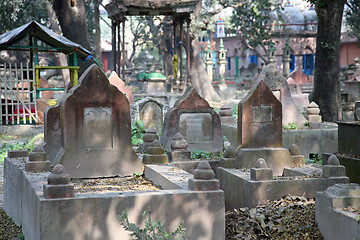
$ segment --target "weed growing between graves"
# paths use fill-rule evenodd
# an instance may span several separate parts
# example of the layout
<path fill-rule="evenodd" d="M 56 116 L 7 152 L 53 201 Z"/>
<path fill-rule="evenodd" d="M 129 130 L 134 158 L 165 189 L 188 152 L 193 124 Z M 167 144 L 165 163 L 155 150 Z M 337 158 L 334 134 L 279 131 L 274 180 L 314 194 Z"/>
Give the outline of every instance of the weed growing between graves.
<path fill-rule="evenodd" d="M 222 152 L 214 153 L 213 153 L 206 151 L 192 150 L 191 153 L 191 159 L 204 159 L 215 158 L 219 158 L 223 157 L 223 153 Z"/>
<path fill-rule="evenodd" d="M 237 121 L 238 113 L 238 106 L 236 105 L 232 107 L 233 114 L 231 115 L 235 118 L 236 118 Z"/>
<path fill-rule="evenodd" d="M 142 142 L 143 144 L 143 136 L 145 131 L 143 122 L 141 120 L 137 120 L 137 121 L 133 123 L 132 121 L 131 125 L 131 129 L 132 141 L 132 145 L 136 145 L 136 146 L 141 144 Z"/>
<path fill-rule="evenodd" d="M 43 141 L 44 136 L 45 135 L 41 133 L 32 137 L 28 137 L 24 138 L 24 137 L 9 136 L 1 135 L 0 140 L 4 140 L 7 142 L 0 143 L 1 148 L 0 151 L 0 162 L 3 162 L 5 157 L 7 156 L 7 151 L 16 150 L 27 150 L 29 153 L 34 148 L 36 144 Z"/>
<path fill-rule="evenodd" d="M 310 152 L 309 157 L 308 159 L 305 159 L 305 163 L 313 163 L 322 165 L 322 159 L 320 158 L 318 153 L 311 153 Z"/>
<path fill-rule="evenodd" d="M 299 128 L 295 123 L 291 122 L 290 122 L 282 128 L 286 129 L 284 130 L 298 129 Z"/>
<path fill-rule="evenodd" d="M 119 216 L 120 223 L 126 230 L 132 232 L 130 235 L 136 239 L 141 240 L 149 239 L 154 240 L 162 240 L 185 239 L 185 229 L 181 223 L 174 232 L 167 233 L 165 229 L 164 224 L 159 221 L 152 221 L 151 216 L 150 210 L 147 219 L 145 219 L 145 227 L 141 228 L 132 223 L 128 219 L 128 214 L 126 210 Z M 145 217 L 147 211 L 144 211 L 142 215 Z"/>

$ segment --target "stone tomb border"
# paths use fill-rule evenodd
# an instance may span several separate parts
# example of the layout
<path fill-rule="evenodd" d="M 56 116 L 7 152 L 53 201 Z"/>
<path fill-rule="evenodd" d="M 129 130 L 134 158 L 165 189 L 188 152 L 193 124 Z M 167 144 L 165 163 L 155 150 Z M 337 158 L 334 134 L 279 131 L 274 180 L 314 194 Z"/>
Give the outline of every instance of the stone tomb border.
<path fill-rule="evenodd" d="M 324 191 L 328 187 L 338 183 L 349 183 L 349 177 L 332 177 L 326 178 L 322 177 L 316 178 L 310 176 L 311 172 L 306 172 L 306 168 L 297 168 L 293 170 L 290 168 L 286 168 L 284 172 L 289 177 L 276 179 L 255 181 L 250 179 L 250 172 L 243 169 L 229 169 L 221 167 L 217 167 L 217 177 L 220 182 L 220 188 L 224 191 L 225 197 L 225 206 L 226 210 L 230 210 L 245 207 L 253 208 L 254 207 L 264 200 L 276 200 L 288 194 L 298 196 L 304 196 L 308 198 L 314 198 L 317 191 Z"/>
<path fill-rule="evenodd" d="M 12 217 L 16 224 L 21 225 L 26 239 L 34 240 L 81 239 L 120 239 L 124 240 L 131 239 L 130 235 L 120 224 L 118 218 L 124 210 L 128 211 L 129 220 L 140 226 L 145 220 L 141 214 L 150 209 L 152 219 L 165 223 L 168 232 L 174 231 L 181 221 L 186 229 L 186 238 L 196 240 L 225 239 L 225 217 L 224 194 L 222 190 L 202 191 L 193 191 L 188 188 L 188 181 L 193 175 L 171 166 L 157 166 L 151 165 L 145 166 L 145 176 L 152 180 L 155 184 L 159 185 L 166 190 L 142 192 L 117 192 L 96 194 L 92 193 L 77 194 L 72 198 L 60 198 L 46 199 L 43 195 L 43 185 L 47 183 L 47 178 L 50 172 L 42 173 L 32 173 L 24 171 L 25 165 L 22 158 L 5 158 L 4 208 L 7 214 Z"/>

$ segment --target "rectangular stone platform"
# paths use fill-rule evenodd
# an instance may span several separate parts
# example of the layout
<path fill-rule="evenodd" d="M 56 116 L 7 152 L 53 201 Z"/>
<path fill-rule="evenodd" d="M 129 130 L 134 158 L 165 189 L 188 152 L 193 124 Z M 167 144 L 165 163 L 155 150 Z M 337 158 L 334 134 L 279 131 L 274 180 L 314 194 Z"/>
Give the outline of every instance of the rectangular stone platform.
<path fill-rule="evenodd" d="M 316 178 L 305 178 L 300 176 L 292 178 L 283 179 L 279 178 L 273 180 L 255 181 L 250 180 L 250 172 L 243 169 L 228 169 L 220 167 L 217 170 L 217 177 L 220 182 L 220 188 L 224 191 L 225 197 L 225 206 L 226 210 L 230 210 L 245 207 L 254 207 L 264 200 L 275 200 L 287 195 L 302 196 L 309 198 L 314 198 L 317 191 L 323 191 L 328 187 L 338 183 L 348 183 L 350 179 L 346 177 Z"/>
<path fill-rule="evenodd" d="M 145 211 L 151 211 L 151 219 L 164 223 L 168 231 L 174 231 L 181 222 L 186 229 L 186 239 L 225 239 L 225 216 L 224 195 L 223 191 L 191 191 L 186 186 L 165 190 L 142 192 L 116 192 L 96 194 L 92 193 L 75 194 L 75 198 L 46 199 L 43 195 L 43 184 L 47 183 L 47 178 L 50 173 L 29 173 L 24 171 L 24 162 L 22 158 L 5 158 L 4 187 L 5 198 L 4 203 L 4 208 L 6 212 L 18 225 L 22 225 L 23 232 L 27 240 L 52 239 L 105 239 L 131 239 L 129 234 L 120 224 L 118 218 L 124 210 L 128 211 L 129 220 L 139 226 L 143 226 L 144 218 L 141 214 Z M 164 175 L 150 168 L 144 173 L 150 172 L 154 176 L 163 181 L 172 181 Z M 172 166 L 174 175 L 178 170 Z M 183 177 L 186 180 L 191 176 L 187 175 Z M 172 185 L 180 186 L 176 182 Z"/>

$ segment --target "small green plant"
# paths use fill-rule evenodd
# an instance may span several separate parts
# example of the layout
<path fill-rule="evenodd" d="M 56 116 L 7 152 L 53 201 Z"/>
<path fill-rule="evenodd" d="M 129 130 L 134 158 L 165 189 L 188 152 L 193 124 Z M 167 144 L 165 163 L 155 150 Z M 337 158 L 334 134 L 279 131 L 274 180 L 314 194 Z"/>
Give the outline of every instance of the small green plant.
<path fill-rule="evenodd" d="M 237 119 L 238 115 L 238 107 L 236 106 L 235 105 L 232 109 L 233 113 L 232 116 Z"/>
<path fill-rule="evenodd" d="M 309 122 L 310 121 L 306 121 L 304 124 L 304 126 L 308 127 L 309 125 L 310 127 Z"/>
<path fill-rule="evenodd" d="M 291 122 L 290 122 L 282 128 L 286 129 L 284 130 L 297 129 L 298 129 L 298 127 L 295 123 Z"/>
<path fill-rule="evenodd" d="M 222 152 L 214 153 L 213 153 L 206 151 L 192 150 L 191 155 L 191 159 L 202 159 L 215 158 L 219 158 L 223 157 L 223 153 Z"/>
<path fill-rule="evenodd" d="M 211 158 L 213 156 L 211 152 L 204 151 L 200 151 L 196 150 L 192 152 L 191 153 L 191 159 L 209 158 Z"/>
<path fill-rule="evenodd" d="M 134 178 L 138 178 L 142 176 L 144 174 L 140 172 L 134 172 L 133 175 Z"/>
<path fill-rule="evenodd" d="M 310 153 L 309 156 L 309 158 L 304 160 L 306 161 L 304 162 L 309 163 L 313 163 L 322 165 L 322 159 L 320 158 L 318 153 Z"/>
<path fill-rule="evenodd" d="M 20 233 L 18 237 L 18 239 L 23 240 L 26 238 L 24 236 L 23 233 Z"/>
<path fill-rule="evenodd" d="M 137 121 L 131 124 L 132 143 L 132 145 L 136 145 L 136 146 L 142 143 L 143 143 L 143 136 L 145 131 L 144 129 L 144 125 L 142 121 L 141 120 L 137 120 Z"/>
<path fill-rule="evenodd" d="M 128 219 L 128 214 L 125 209 L 119 217 L 120 223 L 126 230 L 132 232 L 130 235 L 138 240 L 174 240 L 176 239 L 181 240 L 185 239 L 185 229 L 181 223 L 175 231 L 170 233 L 167 233 L 163 224 L 159 221 L 152 221 L 150 211 L 149 212 L 148 216 L 145 220 L 145 227 L 141 228 L 132 223 Z M 145 217 L 147 211 L 144 211 L 142 215 Z"/>

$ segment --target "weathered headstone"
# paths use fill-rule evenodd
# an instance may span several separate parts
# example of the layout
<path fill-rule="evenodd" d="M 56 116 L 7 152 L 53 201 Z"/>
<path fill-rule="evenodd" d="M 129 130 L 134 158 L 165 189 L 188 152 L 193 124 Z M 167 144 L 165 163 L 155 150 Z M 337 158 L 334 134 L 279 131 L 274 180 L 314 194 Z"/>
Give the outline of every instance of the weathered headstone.
<path fill-rule="evenodd" d="M 143 167 L 140 161 L 131 146 L 131 134 L 130 111 L 129 103 L 125 95 L 110 83 L 102 71 L 95 65 L 91 65 L 83 74 L 79 80 L 79 84 L 71 89 L 60 102 L 60 115 L 61 145 L 52 164 L 60 163 L 67 169 L 70 177 L 98 177 L 120 175 L 130 175 L 134 172 L 141 172 Z"/>
<path fill-rule="evenodd" d="M 118 88 L 118 90 L 125 94 L 130 104 L 133 104 L 134 102 L 133 95 L 131 89 L 125 86 L 125 82 L 122 80 L 120 78 L 114 70 L 110 75 L 109 78 L 110 83 Z"/>
<path fill-rule="evenodd" d="M 273 171 L 274 175 L 282 175 L 284 167 L 292 167 L 293 164 L 290 153 L 287 149 L 282 148 L 282 108 L 281 103 L 276 97 L 264 81 L 260 80 L 252 88 L 239 104 L 238 107 L 238 142 L 240 146 L 237 153 L 236 163 L 235 164 L 236 168 L 250 168 L 254 167 L 258 159 L 262 158 L 266 159 L 268 165 Z"/>
<path fill-rule="evenodd" d="M 133 121 L 140 120 L 143 122 L 145 128 L 149 128 L 151 127 L 155 129 L 155 130 L 159 132 L 160 131 L 162 126 L 163 120 L 165 114 L 168 109 L 168 106 L 167 106 L 161 102 L 155 99 L 150 97 L 146 97 L 134 103 L 131 108 L 132 110 L 132 119 Z"/>
<path fill-rule="evenodd" d="M 238 120 L 238 136 L 239 144 L 244 148 L 271 147 L 282 147 L 282 108 L 281 103 L 273 94 L 264 81 L 260 81 L 257 86 L 252 88 L 244 99 L 239 103 Z"/>
<path fill-rule="evenodd" d="M 200 96 L 194 88 L 188 87 L 182 96 L 166 114 L 162 130 L 161 142 L 165 149 L 170 150 L 170 145 L 173 138 L 178 131 L 188 142 L 188 151 L 195 150 L 214 152 L 221 151 L 223 148 L 223 139 L 220 118 L 218 114 L 210 106 L 206 100 L 200 97 Z"/>
<path fill-rule="evenodd" d="M 44 150 L 47 154 L 47 157 L 53 166 L 55 163 L 56 156 L 61 148 L 62 144 L 62 138 L 60 122 L 60 107 L 59 102 L 54 106 L 49 107 L 45 110 L 44 133 Z"/>
<path fill-rule="evenodd" d="M 306 121 L 305 117 L 301 113 L 294 102 L 291 95 L 290 91 L 289 86 L 285 78 L 281 73 L 277 71 L 274 64 L 266 65 L 260 74 L 257 79 L 255 85 L 257 85 L 259 81 L 263 80 L 274 94 L 280 101 L 282 105 L 282 125 L 284 126 L 290 123 L 294 123 L 299 127 L 303 126 Z"/>

